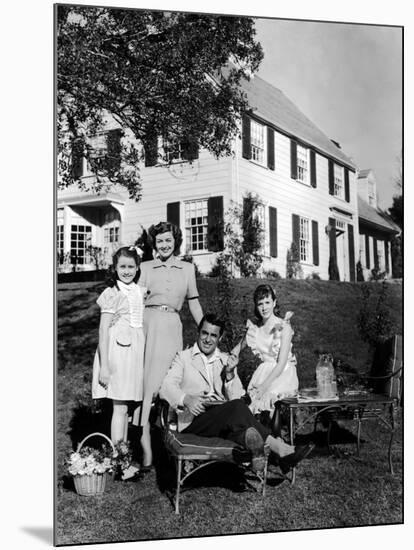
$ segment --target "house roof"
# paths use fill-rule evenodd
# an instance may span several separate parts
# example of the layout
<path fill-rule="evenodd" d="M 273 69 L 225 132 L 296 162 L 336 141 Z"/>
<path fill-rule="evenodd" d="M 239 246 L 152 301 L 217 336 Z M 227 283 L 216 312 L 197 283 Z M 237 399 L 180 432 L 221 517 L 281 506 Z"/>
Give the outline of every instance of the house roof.
<path fill-rule="evenodd" d="M 386 213 L 379 209 L 371 206 L 363 199 L 358 195 L 358 214 L 360 221 L 362 221 L 376 226 L 380 229 L 384 231 L 391 232 L 399 232 L 402 230 L 399 227 Z"/>
<path fill-rule="evenodd" d="M 243 88 L 247 94 L 249 104 L 255 114 L 266 121 L 290 136 L 295 137 L 325 154 L 355 170 L 355 163 L 338 147 L 310 120 L 301 112 L 295 104 L 291 101 L 278 89 L 259 77 L 256 76 L 249 81 L 244 81 Z"/>

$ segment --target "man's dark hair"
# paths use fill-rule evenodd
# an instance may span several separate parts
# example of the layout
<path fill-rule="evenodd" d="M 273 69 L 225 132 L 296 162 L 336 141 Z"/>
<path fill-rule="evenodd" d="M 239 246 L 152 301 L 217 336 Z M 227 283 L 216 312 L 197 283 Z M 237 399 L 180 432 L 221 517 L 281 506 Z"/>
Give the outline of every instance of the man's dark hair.
<path fill-rule="evenodd" d="M 221 337 L 225 329 L 225 322 L 221 319 L 214 313 L 206 313 L 202 318 L 198 326 L 198 332 L 200 332 L 204 322 L 206 322 L 215 326 L 218 326 L 220 330 L 220 335 Z"/>

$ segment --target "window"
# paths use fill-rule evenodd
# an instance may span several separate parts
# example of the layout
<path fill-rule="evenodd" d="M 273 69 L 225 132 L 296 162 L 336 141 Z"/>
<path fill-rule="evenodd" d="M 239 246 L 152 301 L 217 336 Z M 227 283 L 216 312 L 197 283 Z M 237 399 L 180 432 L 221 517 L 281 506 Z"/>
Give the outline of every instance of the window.
<path fill-rule="evenodd" d="M 107 245 L 111 243 L 118 243 L 120 236 L 120 214 L 114 209 L 105 212 L 104 217 L 104 244 Z"/>
<path fill-rule="evenodd" d="M 183 144 L 178 140 L 170 140 L 166 138 L 162 138 L 158 150 L 158 154 L 159 158 L 163 161 L 167 163 L 174 161 L 179 161 L 183 160 Z"/>
<path fill-rule="evenodd" d="M 365 244 L 366 236 L 360 233 L 359 238 L 359 260 L 361 263 L 361 267 L 366 267 L 366 255 Z"/>
<path fill-rule="evenodd" d="M 91 149 L 90 158 L 95 159 L 101 158 L 106 156 L 107 150 L 107 132 L 101 132 L 88 138 L 88 144 Z"/>
<path fill-rule="evenodd" d="M 208 232 L 208 201 L 207 199 L 185 202 L 185 221 L 186 243 L 186 252 L 205 250 L 208 250 L 208 244 L 207 240 Z"/>
<path fill-rule="evenodd" d="M 382 241 L 377 241 L 377 249 L 378 267 L 380 271 L 384 271 L 385 269 L 385 261 L 384 246 L 384 242 Z"/>
<path fill-rule="evenodd" d="M 261 164 L 265 164 L 265 126 L 253 120 L 251 122 L 251 144 L 250 142 L 251 150 L 251 159 Z"/>
<path fill-rule="evenodd" d="M 308 157 L 308 149 L 298 144 L 297 147 L 297 180 L 303 183 L 308 183 L 309 166 Z"/>
<path fill-rule="evenodd" d="M 104 243 L 106 244 L 119 242 L 119 227 L 105 227 L 104 230 Z"/>
<path fill-rule="evenodd" d="M 63 265 L 64 261 L 64 225 L 60 223 L 57 227 L 57 247 L 58 263 Z"/>
<path fill-rule="evenodd" d="M 309 220 L 305 218 L 300 218 L 300 222 L 299 245 L 299 254 L 301 262 L 310 262 L 310 239 L 309 224 Z"/>
<path fill-rule="evenodd" d="M 92 227 L 87 225 L 71 225 L 71 240 L 70 255 L 72 264 L 85 264 L 89 263 L 89 256 L 87 252 L 87 248 L 91 245 L 92 231 Z"/>
<path fill-rule="evenodd" d="M 340 166 L 336 164 L 334 166 L 334 196 L 341 198 L 345 197 L 344 196 L 344 178 L 343 167 Z"/>

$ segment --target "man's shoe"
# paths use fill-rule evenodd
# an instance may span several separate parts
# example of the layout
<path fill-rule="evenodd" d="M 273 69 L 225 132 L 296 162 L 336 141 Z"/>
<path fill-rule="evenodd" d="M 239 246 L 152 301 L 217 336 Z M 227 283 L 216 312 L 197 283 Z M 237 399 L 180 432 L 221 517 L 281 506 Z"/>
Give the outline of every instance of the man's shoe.
<path fill-rule="evenodd" d="M 294 468 L 298 463 L 309 455 L 314 448 L 314 444 L 310 444 L 302 446 L 297 446 L 294 452 L 283 457 L 279 458 L 279 466 L 283 474 L 288 473 L 290 469 Z"/>
<path fill-rule="evenodd" d="M 245 446 L 251 453 L 252 457 L 251 461 L 252 465 L 252 469 L 256 472 L 261 472 L 264 470 L 266 461 L 264 450 L 264 441 L 257 429 L 253 427 L 249 427 L 245 433 Z"/>

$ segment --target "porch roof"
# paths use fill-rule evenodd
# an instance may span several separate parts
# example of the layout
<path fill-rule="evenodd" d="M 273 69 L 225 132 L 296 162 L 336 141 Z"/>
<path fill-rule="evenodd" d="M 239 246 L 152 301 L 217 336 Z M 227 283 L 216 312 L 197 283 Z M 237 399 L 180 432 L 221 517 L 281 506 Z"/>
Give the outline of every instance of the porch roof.
<path fill-rule="evenodd" d="M 106 192 L 101 194 L 91 193 L 83 193 L 74 195 L 60 196 L 58 199 L 58 206 L 87 206 L 98 207 L 108 205 L 114 203 L 121 205 L 124 205 L 126 201 L 120 194 L 112 192 Z"/>
<path fill-rule="evenodd" d="M 378 208 L 375 208 L 369 205 L 365 200 L 358 196 L 358 213 L 359 221 L 365 223 L 375 226 L 381 230 L 392 233 L 400 233 L 401 230 L 397 224 L 383 211 Z"/>

